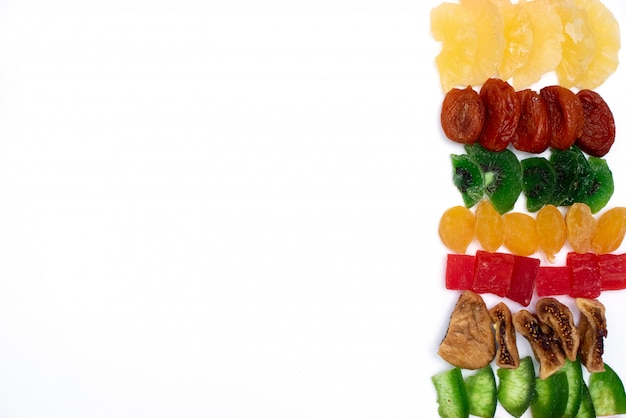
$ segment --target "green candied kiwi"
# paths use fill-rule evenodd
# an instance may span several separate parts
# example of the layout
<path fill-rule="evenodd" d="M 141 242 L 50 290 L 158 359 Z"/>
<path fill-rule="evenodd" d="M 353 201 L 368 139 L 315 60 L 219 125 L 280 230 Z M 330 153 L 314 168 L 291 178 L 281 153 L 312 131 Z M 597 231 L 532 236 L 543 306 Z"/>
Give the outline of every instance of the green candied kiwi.
<path fill-rule="evenodd" d="M 533 418 L 562 418 L 567 405 L 568 395 L 568 379 L 565 373 L 558 372 L 544 379 L 537 377 L 535 383 L 535 393 L 530 406 Z"/>
<path fill-rule="evenodd" d="M 581 400 L 579 408 L 575 417 L 578 418 L 596 418 L 596 413 L 594 408 L 593 403 L 588 387 L 584 381 L 582 383 Z"/>
<path fill-rule="evenodd" d="M 474 144 L 465 146 L 466 151 L 472 160 L 479 165 L 483 173 L 485 180 L 485 192 L 494 207 L 498 213 L 503 214 L 512 210 L 522 191 L 522 168 L 519 161 L 513 152 L 508 149 L 498 152 L 490 151 L 478 144 Z"/>
<path fill-rule="evenodd" d="M 495 376 L 492 367 L 489 365 L 464 379 L 469 401 L 469 411 L 472 416 L 484 418 L 492 418 L 495 414 L 497 406 L 497 390 Z"/>
<path fill-rule="evenodd" d="M 580 194 L 578 198 L 579 201 L 588 205 L 594 214 L 598 212 L 607 205 L 614 192 L 614 182 L 612 173 L 605 159 L 590 156 L 588 159 L 590 170 L 589 180 Z"/>
<path fill-rule="evenodd" d="M 573 361 L 567 360 L 562 370 L 567 377 L 568 392 L 567 403 L 563 414 L 563 418 L 572 418 L 576 417 L 580 407 L 583 391 L 583 386 L 584 382 L 583 378 L 582 367 L 580 361 Z"/>
<path fill-rule="evenodd" d="M 584 156 L 575 146 L 566 150 L 551 149 L 550 161 L 556 173 L 556 186 L 551 203 L 555 206 L 570 206 L 575 202 L 580 191 L 584 186 L 582 180 L 589 178 L 590 169 L 588 161 Z"/>
<path fill-rule="evenodd" d="M 497 372 L 499 379 L 499 383 L 497 391 L 497 397 L 503 407 L 507 411 L 513 416 L 518 418 L 522 416 L 529 407 L 535 392 L 535 382 L 536 380 L 534 366 L 531 358 L 528 356 L 520 360 L 519 368 L 513 369 L 498 368 Z"/>
<path fill-rule="evenodd" d="M 453 182 L 461 194 L 466 207 L 470 208 L 477 204 L 484 196 L 485 191 L 484 184 L 484 176 L 479 166 L 466 154 L 458 155 L 451 155 L 453 171 Z"/>
<path fill-rule="evenodd" d="M 595 411 L 598 416 L 606 416 L 626 413 L 626 395 L 623 384 L 616 372 L 605 363 L 605 371 L 592 373 L 589 378 L 589 391 Z"/>
<path fill-rule="evenodd" d="M 462 374 L 461 369 L 456 367 L 440 373 L 432 377 L 432 381 L 435 387 L 437 395 L 437 401 L 439 405 L 438 410 L 439 416 L 443 418 L 464 418 L 469 417 L 469 402 Z"/>
<path fill-rule="evenodd" d="M 544 206 L 552 201 L 554 192 L 556 187 L 556 173 L 551 163 L 545 157 L 533 157 L 521 160 L 522 174 L 523 191 L 526 198 L 528 212 L 535 212 L 539 210 Z"/>

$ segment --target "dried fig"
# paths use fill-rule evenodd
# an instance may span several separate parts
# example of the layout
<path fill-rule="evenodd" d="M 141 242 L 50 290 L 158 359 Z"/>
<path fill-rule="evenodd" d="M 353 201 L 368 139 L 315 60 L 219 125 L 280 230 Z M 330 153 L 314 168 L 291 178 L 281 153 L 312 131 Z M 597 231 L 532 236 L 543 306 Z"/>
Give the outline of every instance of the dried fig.
<path fill-rule="evenodd" d="M 575 325 L 573 315 L 569 308 L 554 298 L 543 298 L 538 301 L 536 305 L 536 312 L 540 321 L 547 324 L 551 327 L 559 341 L 566 356 L 570 361 L 576 361 L 579 343 L 578 331 Z"/>
<path fill-rule="evenodd" d="M 605 370 L 602 356 L 604 352 L 604 339 L 607 335 L 607 331 L 605 313 L 605 307 L 598 301 L 594 299 L 576 298 L 576 304 L 581 313 L 579 323 L 578 330 L 580 338 L 580 342 L 578 351 L 581 363 L 585 366 L 590 373 L 596 372 L 600 372 Z"/>
<path fill-rule="evenodd" d="M 512 315 L 510 310 L 504 303 L 500 302 L 489 311 L 494 327 L 497 345 L 497 349 L 495 359 L 496 365 L 502 368 L 514 369 L 518 367 L 520 362 L 520 358 L 517 348 L 515 330 L 512 321 Z"/>

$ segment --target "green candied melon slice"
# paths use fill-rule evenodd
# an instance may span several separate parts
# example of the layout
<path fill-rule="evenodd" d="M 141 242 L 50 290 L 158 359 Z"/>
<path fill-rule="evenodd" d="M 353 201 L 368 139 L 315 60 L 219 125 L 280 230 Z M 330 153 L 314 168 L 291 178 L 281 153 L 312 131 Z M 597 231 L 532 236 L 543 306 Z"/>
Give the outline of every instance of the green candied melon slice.
<path fill-rule="evenodd" d="M 494 416 L 497 408 L 497 389 L 495 377 L 492 367 L 489 365 L 464 379 L 469 401 L 469 411 L 472 416 L 484 418 L 490 418 Z"/>
<path fill-rule="evenodd" d="M 568 396 L 568 379 L 565 373 L 558 372 L 544 379 L 536 377 L 535 388 L 535 393 L 530 406 L 533 418 L 562 418 L 567 404 Z"/>
<path fill-rule="evenodd" d="M 589 180 L 585 185 L 578 197 L 579 201 L 588 205 L 594 214 L 598 212 L 607 205 L 614 192 L 614 182 L 612 173 L 605 159 L 590 156 L 588 159 L 590 170 Z"/>
<path fill-rule="evenodd" d="M 579 360 L 574 361 L 566 360 L 565 366 L 562 369 L 567 377 L 568 389 L 568 395 L 566 407 L 562 418 L 576 418 L 581 405 L 583 394 L 583 387 L 584 383 L 581 364 Z"/>
<path fill-rule="evenodd" d="M 479 165 L 483 173 L 485 180 L 485 192 L 494 207 L 501 215 L 513 209 L 516 202 L 522 192 L 522 168 L 519 161 L 513 152 L 508 149 L 501 151 L 490 151 L 478 144 L 465 145 L 466 152 L 475 163 Z"/>
<path fill-rule="evenodd" d="M 626 393 L 622 382 L 620 378 L 614 370 L 604 363 L 605 371 L 592 373 L 589 378 L 589 391 L 595 411 L 598 416 L 609 416 L 621 414 L 626 414 Z"/>
<path fill-rule="evenodd" d="M 551 163 L 545 157 L 531 157 L 521 161 L 523 180 L 523 191 L 526 198 L 528 212 L 535 212 L 541 209 L 545 205 L 552 202 L 554 192 L 556 188 L 556 173 Z"/>
<path fill-rule="evenodd" d="M 577 201 L 581 190 L 585 188 L 590 175 L 590 169 L 588 161 L 578 148 L 574 147 L 566 150 L 551 149 L 550 161 L 556 173 L 556 186 L 551 203 L 556 206 L 569 206 Z"/>
<path fill-rule="evenodd" d="M 524 357 L 521 361 L 517 369 L 510 369 L 500 368 L 496 371 L 499 378 L 499 383 L 497 393 L 497 397 L 504 409 L 515 417 L 521 417 L 529 407 L 535 392 L 535 385 L 536 379 L 534 366 L 531 357 Z"/>
<path fill-rule="evenodd" d="M 460 368 L 456 367 L 432 376 L 432 381 L 437 393 L 438 411 L 440 417 L 455 418 L 467 418 L 469 415 L 469 403 L 461 370 Z"/>
<path fill-rule="evenodd" d="M 461 194 L 466 207 L 470 208 L 477 204 L 483 198 L 485 193 L 484 176 L 479 166 L 466 154 L 458 155 L 451 155 L 453 171 L 453 182 Z"/>

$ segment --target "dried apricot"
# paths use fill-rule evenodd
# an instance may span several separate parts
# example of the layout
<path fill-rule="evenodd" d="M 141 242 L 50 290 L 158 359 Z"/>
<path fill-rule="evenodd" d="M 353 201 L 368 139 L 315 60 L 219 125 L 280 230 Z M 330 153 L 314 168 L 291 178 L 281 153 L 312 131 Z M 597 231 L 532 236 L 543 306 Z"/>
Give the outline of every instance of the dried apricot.
<path fill-rule="evenodd" d="M 511 212 L 503 215 L 504 225 L 504 246 L 512 253 L 516 255 L 529 256 L 535 253 L 539 247 L 539 239 L 536 222 L 534 218 L 524 213 L 516 212 Z"/>
<path fill-rule="evenodd" d="M 480 92 L 480 96 L 485 106 L 485 119 L 482 131 L 478 141 L 482 146 L 491 151 L 501 151 L 505 149 L 511 141 L 515 135 L 520 114 L 520 103 L 513 87 L 505 81 L 499 79 L 489 78 L 482 86 Z"/>
<path fill-rule="evenodd" d="M 475 215 L 475 237 L 484 250 L 491 252 L 495 252 L 504 243 L 504 222 L 501 215 L 497 212 L 489 201 L 490 200 L 485 199 L 477 204 Z"/>
<path fill-rule="evenodd" d="M 576 145 L 585 152 L 595 157 L 601 157 L 607 154 L 615 141 L 615 123 L 613 115 L 608 105 L 598 93 L 591 90 L 586 89 L 578 91 L 577 95 L 582 104 L 584 116 L 582 127 L 580 135 L 576 141 Z"/>
<path fill-rule="evenodd" d="M 569 209 L 565 217 L 567 233 L 567 240 L 574 251 L 581 254 L 590 251 L 593 238 L 596 232 L 597 224 L 596 220 L 593 216 L 589 206 L 583 203 L 574 203 Z"/>
<path fill-rule="evenodd" d="M 475 220 L 474 214 L 468 209 L 462 206 L 455 206 L 445 211 L 441 218 L 439 225 L 439 235 L 444 245 L 451 250 L 458 253 L 464 253 L 473 240 L 474 236 Z"/>
<path fill-rule="evenodd" d="M 626 233 L 626 207 L 615 207 L 603 213 L 597 220 L 597 229 L 592 241 L 592 251 L 598 254 L 605 254 L 615 251 L 621 245 Z"/>
<path fill-rule="evenodd" d="M 520 102 L 520 115 L 515 134 L 512 140 L 513 146 L 518 150 L 533 153 L 540 153 L 544 151 L 548 148 L 550 141 L 550 133 L 548 121 L 548 108 L 546 103 L 542 96 L 536 92 L 530 89 L 526 89 L 515 92 Z"/>
<path fill-rule="evenodd" d="M 540 247 L 544 251 L 549 262 L 553 263 L 555 260 L 555 256 L 564 246 L 567 235 L 566 223 L 562 214 L 556 206 L 548 204 L 538 211 L 536 217 L 536 225 L 539 238 Z"/>
<path fill-rule="evenodd" d="M 446 136 L 453 141 L 465 144 L 471 144 L 476 142 L 482 130 L 485 117 L 485 108 L 482 100 L 477 92 L 469 86 L 464 89 L 459 89 L 455 88 L 449 91 L 445 96 L 442 104 L 441 117 L 441 122 L 442 128 Z"/>
<path fill-rule="evenodd" d="M 582 104 L 580 100 L 575 93 L 568 89 L 557 85 L 543 87 L 540 91 L 541 95 L 547 103 L 551 136 L 550 141 L 550 146 L 560 150 L 565 150 L 571 147 L 581 132 L 584 114 Z"/>

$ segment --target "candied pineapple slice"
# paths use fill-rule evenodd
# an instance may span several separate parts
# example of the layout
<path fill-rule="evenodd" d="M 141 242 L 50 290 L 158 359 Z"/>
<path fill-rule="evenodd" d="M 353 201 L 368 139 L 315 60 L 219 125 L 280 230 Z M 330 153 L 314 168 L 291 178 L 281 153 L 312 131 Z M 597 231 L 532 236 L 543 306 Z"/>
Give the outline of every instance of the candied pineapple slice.
<path fill-rule="evenodd" d="M 499 9 L 503 17 L 504 25 L 504 38 L 505 44 L 503 57 L 498 69 L 500 78 L 504 80 L 509 80 L 517 70 L 527 63 L 533 42 L 533 31 L 526 10 L 518 3 L 513 4 L 508 0 L 496 0 L 495 2 Z"/>
<path fill-rule="evenodd" d="M 576 85 L 576 81 L 583 76 L 593 57 L 593 53 L 596 44 L 594 35 L 588 22 L 586 11 L 576 5 L 570 0 L 548 0 L 560 17 L 563 27 L 562 58 L 556 69 L 556 74 L 560 85 L 567 88 L 571 88 Z"/>
<path fill-rule="evenodd" d="M 561 43 L 563 39 L 561 18 L 551 5 L 542 2 L 534 1 L 519 1 L 518 4 L 525 13 L 532 29 L 532 47 L 529 52 L 528 57 L 525 63 L 513 73 L 512 80 L 513 86 L 517 89 L 521 89 L 526 88 L 539 81 L 543 74 L 555 70 L 558 65 L 561 61 L 562 53 Z"/>
<path fill-rule="evenodd" d="M 588 25 L 593 35 L 595 42 L 595 46 L 591 60 L 584 73 L 576 80 L 576 84 L 579 88 L 594 89 L 604 82 L 616 69 L 618 64 L 618 52 L 621 46 L 619 25 L 616 19 L 609 9 L 599 0 L 575 0 L 574 3 L 579 7 L 586 12 Z"/>
<path fill-rule="evenodd" d="M 496 74 L 497 68 L 502 59 L 504 44 L 502 33 L 504 25 L 503 19 L 496 6 L 489 0 L 462 0 L 460 4 L 443 3 L 431 10 L 431 30 L 435 40 L 442 42 L 442 50 L 435 60 L 440 74 L 441 84 L 444 91 L 448 91 L 455 86 L 464 85 L 480 85 L 488 78 Z"/>

